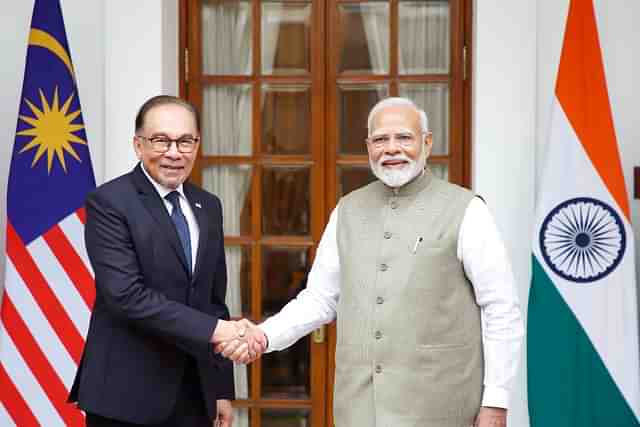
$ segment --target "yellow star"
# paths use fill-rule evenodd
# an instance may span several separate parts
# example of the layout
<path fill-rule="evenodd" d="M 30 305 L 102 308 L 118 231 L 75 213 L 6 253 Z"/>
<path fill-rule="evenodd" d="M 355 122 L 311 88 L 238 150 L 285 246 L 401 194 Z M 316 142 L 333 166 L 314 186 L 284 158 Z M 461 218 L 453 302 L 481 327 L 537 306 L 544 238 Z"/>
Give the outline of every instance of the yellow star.
<path fill-rule="evenodd" d="M 31 166 L 34 167 L 40 158 L 47 152 L 48 171 L 50 175 L 55 155 L 59 161 L 65 173 L 67 172 L 64 152 L 68 153 L 79 162 L 82 161 L 70 143 L 86 145 L 88 144 L 73 133 L 84 128 L 84 125 L 71 123 L 81 114 L 80 110 L 68 113 L 74 95 L 72 92 L 63 105 L 59 108 L 58 88 L 56 87 L 54 92 L 53 101 L 50 105 L 41 89 L 39 90 L 41 101 L 42 111 L 26 98 L 25 100 L 35 117 L 19 115 L 21 120 L 33 127 L 20 131 L 16 135 L 29 136 L 35 137 L 19 151 L 22 152 L 38 147 Z"/>

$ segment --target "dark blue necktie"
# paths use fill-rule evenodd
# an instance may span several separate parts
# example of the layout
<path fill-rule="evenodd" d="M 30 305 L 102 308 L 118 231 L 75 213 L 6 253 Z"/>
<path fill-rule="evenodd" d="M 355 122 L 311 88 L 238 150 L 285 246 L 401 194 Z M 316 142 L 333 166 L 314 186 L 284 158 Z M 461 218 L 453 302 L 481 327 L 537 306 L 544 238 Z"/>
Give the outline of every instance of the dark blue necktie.
<path fill-rule="evenodd" d="M 183 212 L 181 209 L 179 201 L 180 194 L 176 191 L 172 191 L 164 197 L 173 205 L 171 218 L 175 226 L 180 239 L 190 272 L 192 271 L 192 267 L 191 244 L 188 224 Z"/>

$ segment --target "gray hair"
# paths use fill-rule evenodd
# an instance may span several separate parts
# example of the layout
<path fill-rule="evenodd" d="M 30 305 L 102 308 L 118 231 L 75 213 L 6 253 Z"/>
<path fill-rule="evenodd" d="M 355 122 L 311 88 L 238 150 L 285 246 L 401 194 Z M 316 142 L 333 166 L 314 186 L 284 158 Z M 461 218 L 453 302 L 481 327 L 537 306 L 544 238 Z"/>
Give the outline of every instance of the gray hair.
<path fill-rule="evenodd" d="M 371 110 L 368 117 L 367 123 L 368 135 L 371 135 L 373 118 L 381 109 L 393 106 L 405 106 L 413 108 L 418 113 L 420 121 L 421 131 L 426 134 L 429 134 L 428 120 L 427 115 L 424 110 L 420 109 L 412 100 L 402 97 L 390 97 L 378 102 Z"/>

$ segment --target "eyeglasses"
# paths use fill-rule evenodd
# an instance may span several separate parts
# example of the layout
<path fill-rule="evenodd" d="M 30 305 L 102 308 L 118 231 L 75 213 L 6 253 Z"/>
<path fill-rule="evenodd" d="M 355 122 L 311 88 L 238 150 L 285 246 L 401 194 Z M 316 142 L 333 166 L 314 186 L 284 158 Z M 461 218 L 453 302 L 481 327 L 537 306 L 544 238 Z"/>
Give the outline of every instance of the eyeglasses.
<path fill-rule="evenodd" d="M 162 153 L 168 152 L 173 142 L 176 142 L 177 150 L 181 153 L 192 153 L 195 149 L 200 139 L 199 137 L 186 136 L 176 139 L 172 139 L 165 136 L 146 137 L 138 135 L 135 137 L 148 141 L 155 152 Z"/>
<path fill-rule="evenodd" d="M 368 137 L 366 140 L 373 148 L 377 149 L 381 149 L 385 147 L 393 140 L 399 145 L 403 148 L 410 148 L 415 144 L 416 138 L 414 134 L 407 132 L 400 132 L 402 133 L 388 134 L 381 134 Z"/>

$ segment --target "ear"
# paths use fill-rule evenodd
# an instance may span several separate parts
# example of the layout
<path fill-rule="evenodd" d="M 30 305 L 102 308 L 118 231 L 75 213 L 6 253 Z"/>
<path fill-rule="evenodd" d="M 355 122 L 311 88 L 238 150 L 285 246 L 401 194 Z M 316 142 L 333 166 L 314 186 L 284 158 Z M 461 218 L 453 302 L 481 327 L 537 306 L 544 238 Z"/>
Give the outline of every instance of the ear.
<path fill-rule="evenodd" d="M 133 143 L 134 150 L 138 159 L 138 160 L 142 160 L 142 154 L 143 146 L 142 148 L 143 141 L 139 138 L 137 138 L 134 136 L 132 141 Z"/>
<path fill-rule="evenodd" d="M 425 148 L 424 146 L 426 158 L 428 158 L 431 152 L 432 148 L 432 133 L 430 132 L 426 134 L 425 134 L 424 138 Z"/>

